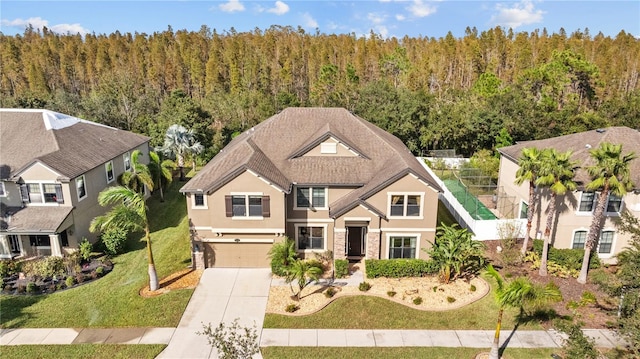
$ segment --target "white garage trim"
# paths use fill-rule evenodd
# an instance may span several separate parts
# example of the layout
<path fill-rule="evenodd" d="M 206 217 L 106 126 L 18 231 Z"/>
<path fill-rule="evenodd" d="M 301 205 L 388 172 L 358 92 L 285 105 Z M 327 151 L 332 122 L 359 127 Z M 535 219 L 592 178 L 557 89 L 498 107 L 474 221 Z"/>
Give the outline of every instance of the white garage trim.
<path fill-rule="evenodd" d="M 268 244 L 274 243 L 274 239 L 244 239 L 240 238 L 236 239 L 232 238 L 206 238 L 202 240 L 202 242 L 215 243 L 270 243 Z"/>

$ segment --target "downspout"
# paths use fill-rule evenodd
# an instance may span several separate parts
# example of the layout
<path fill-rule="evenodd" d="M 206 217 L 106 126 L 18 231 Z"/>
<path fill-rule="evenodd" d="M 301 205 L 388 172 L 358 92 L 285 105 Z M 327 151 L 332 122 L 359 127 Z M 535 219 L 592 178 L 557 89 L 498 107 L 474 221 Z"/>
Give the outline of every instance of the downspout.
<path fill-rule="evenodd" d="M 382 239 L 382 235 L 381 224 L 382 218 L 379 216 L 378 215 L 379 221 L 379 248 L 378 259 L 382 259 L 381 256 L 382 246 L 383 244 Z"/>

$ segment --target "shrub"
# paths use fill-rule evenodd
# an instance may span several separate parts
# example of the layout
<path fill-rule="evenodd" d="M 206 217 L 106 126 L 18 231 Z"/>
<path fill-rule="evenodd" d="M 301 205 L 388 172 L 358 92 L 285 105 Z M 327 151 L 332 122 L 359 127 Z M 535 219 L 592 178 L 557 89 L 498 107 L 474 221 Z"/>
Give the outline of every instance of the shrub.
<path fill-rule="evenodd" d="M 26 292 L 29 293 L 33 293 L 37 291 L 39 289 L 35 282 L 29 282 L 26 287 Z"/>
<path fill-rule="evenodd" d="M 387 291 L 387 295 L 390 297 L 394 297 L 397 293 L 395 291 L 391 290 L 392 291 Z"/>
<path fill-rule="evenodd" d="M 464 228 L 458 228 L 457 223 L 450 226 L 443 224 L 437 228 L 435 241 L 427 252 L 431 258 L 436 264 L 441 281 L 447 283 L 462 276 L 475 275 L 484 265 L 485 260 L 484 255 L 485 245 L 481 242 L 472 239 L 472 233 Z"/>
<path fill-rule="evenodd" d="M 68 288 L 72 287 L 75 283 L 75 278 L 72 276 L 68 276 L 65 281 L 65 284 L 67 288 Z"/>
<path fill-rule="evenodd" d="M 27 276 L 33 276 L 45 278 L 64 274 L 64 262 L 63 258 L 51 256 L 23 263 L 23 270 Z"/>
<path fill-rule="evenodd" d="M 79 269 L 80 267 L 80 253 L 78 252 L 74 252 L 69 255 L 64 257 L 63 261 L 66 272 L 66 274 L 70 275 L 74 275 L 78 267 Z"/>
<path fill-rule="evenodd" d="M 364 292 L 369 290 L 371 288 L 371 284 L 367 282 L 361 282 L 359 285 L 359 290 Z"/>
<path fill-rule="evenodd" d="M 571 322 L 559 321 L 556 324 L 557 329 L 567 334 L 568 336 L 563 347 L 565 351 L 565 357 L 569 359 L 596 359 L 600 357 L 595 345 L 595 341 L 584 334 L 579 325 Z"/>
<path fill-rule="evenodd" d="M 81 258 L 85 261 L 87 261 L 90 259 L 93 246 L 86 238 L 83 238 L 79 245 L 79 250 Z"/>
<path fill-rule="evenodd" d="M 438 269 L 434 262 L 421 259 L 391 259 L 387 260 L 371 259 L 365 260 L 365 265 L 367 278 L 374 278 L 385 277 L 390 278 L 413 277 L 420 277 L 431 274 L 437 273 Z"/>
<path fill-rule="evenodd" d="M 13 260 L 0 260 L 0 278 L 8 277 L 18 273 L 21 271 L 21 263 Z"/>
<path fill-rule="evenodd" d="M 124 229 L 119 228 L 108 230 L 101 235 L 101 242 L 104 247 L 106 253 L 110 255 L 114 255 L 122 253 L 123 250 L 126 243 L 128 232 Z"/>
<path fill-rule="evenodd" d="M 278 276 L 286 276 L 288 270 L 292 263 L 296 261 L 297 257 L 297 254 L 295 250 L 295 242 L 286 236 L 283 242 L 275 243 L 269 251 L 268 255 L 271 261 L 270 262 L 272 273 Z"/>
<path fill-rule="evenodd" d="M 292 304 L 288 304 L 285 309 L 286 312 L 292 313 L 298 310 L 299 310 L 299 306 L 295 304 L 291 303 Z"/>
<path fill-rule="evenodd" d="M 335 269 L 335 273 L 334 273 L 336 278 L 343 278 L 347 276 L 348 274 L 348 260 L 346 259 L 336 259 L 334 262 Z"/>
<path fill-rule="evenodd" d="M 549 247 L 548 256 L 548 261 L 558 264 L 567 268 L 579 271 L 581 268 L 584 251 L 583 249 L 560 249 L 552 247 Z M 600 267 L 601 263 L 595 250 L 591 252 L 589 267 L 591 269 L 595 269 Z M 533 240 L 533 251 L 540 255 L 541 255 L 544 241 L 542 240 Z"/>
<path fill-rule="evenodd" d="M 449 296 L 447 298 L 447 302 L 452 303 L 454 303 L 456 300 L 456 298 Z"/>
<path fill-rule="evenodd" d="M 476 286 L 472 284 L 469 289 L 471 292 L 475 292 L 477 290 Z"/>
<path fill-rule="evenodd" d="M 325 291 L 324 295 L 328 298 L 330 298 L 334 296 L 337 292 L 335 288 L 331 287 L 330 287 Z"/>
<path fill-rule="evenodd" d="M 255 354 L 259 353 L 259 344 L 257 331 L 255 325 L 251 328 L 247 327 L 240 327 L 237 317 L 230 326 L 226 327 L 221 321 L 216 329 L 212 331 L 211 324 L 203 326 L 203 332 L 197 332 L 197 334 L 207 336 L 209 345 L 217 349 L 221 359 L 247 359 L 252 358 Z"/>
<path fill-rule="evenodd" d="M 95 273 L 99 276 L 105 275 L 104 274 L 104 267 L 102 266 L 100 266 L 96 268 Z"/>
<path fill-rule="evenodd" d="M 418 296 L 418 297 L 413 298 L 412 302 L 414 303 L 412 304 L 418 305 L 422 304 L 423 300 L 422 297 Z"/>

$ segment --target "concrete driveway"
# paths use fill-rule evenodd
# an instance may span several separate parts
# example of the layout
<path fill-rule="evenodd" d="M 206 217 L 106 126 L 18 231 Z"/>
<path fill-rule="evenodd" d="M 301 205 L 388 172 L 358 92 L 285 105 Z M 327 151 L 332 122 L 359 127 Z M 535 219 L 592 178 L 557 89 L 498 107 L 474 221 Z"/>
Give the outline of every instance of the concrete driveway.
<path fill-rule="evenodd" d="M 271 272 L 269 268 L 210 268 L 205 270 L 168 345 L 157 358 L 218 358 L 217 351 L 208 344 L 205 336 L 195 334 L 203 330 L 203 324 L 210 324 L 214 329 L 221 322 L 230 323 L 238 317 L 240 325 L 250 327 L 255 326 L 259 336 L 261 335 L 271 280 Z"/>

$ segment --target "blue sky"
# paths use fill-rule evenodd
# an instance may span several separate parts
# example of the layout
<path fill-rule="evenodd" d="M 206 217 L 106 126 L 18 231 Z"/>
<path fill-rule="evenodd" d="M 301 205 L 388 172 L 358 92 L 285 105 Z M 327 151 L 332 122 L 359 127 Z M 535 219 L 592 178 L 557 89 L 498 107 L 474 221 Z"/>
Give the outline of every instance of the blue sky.
<path fill-rule="evenodd" d="M 412 36 L 444 37 L 449 30 L 457 37 L 463 36 L 466 26 L 475 27 L 480 31 L 499 26 L 519 32 L 545 28 L 550 32 L 557 32 L 562 26 L 568 34 L 576 30 L 588 28 L 593 37 L 599 32 L 612 37 L 623 30 L 640 38 L 640 0 L 616 1 L 547 1 L 524 0 L 520 1 L 400 0 L 357 0 L 353 1 L 305 0 L 252 1 L 234 0 L 206 1 L 202 0 L 164 1 L 94 1 L 90 0 L 54 1 L 2 0 L 0 4 L 0 31 L 6 35 L 21 34 L 29 23 L 38 29 L 44 26 L 58 33 L 85 33 L 108 34 L 117 30 L 123 33 L 150 33 L 166 30 L 169 25 L 175 30 L 183 29 L 197 31 L 203 24 L 222 33 L 233 28 L 239 32 L 265 29 L 273 25 L 301 27 L 308 33 L 351 33 L 361 36 L 374 32 L 386 38 Z"/>

